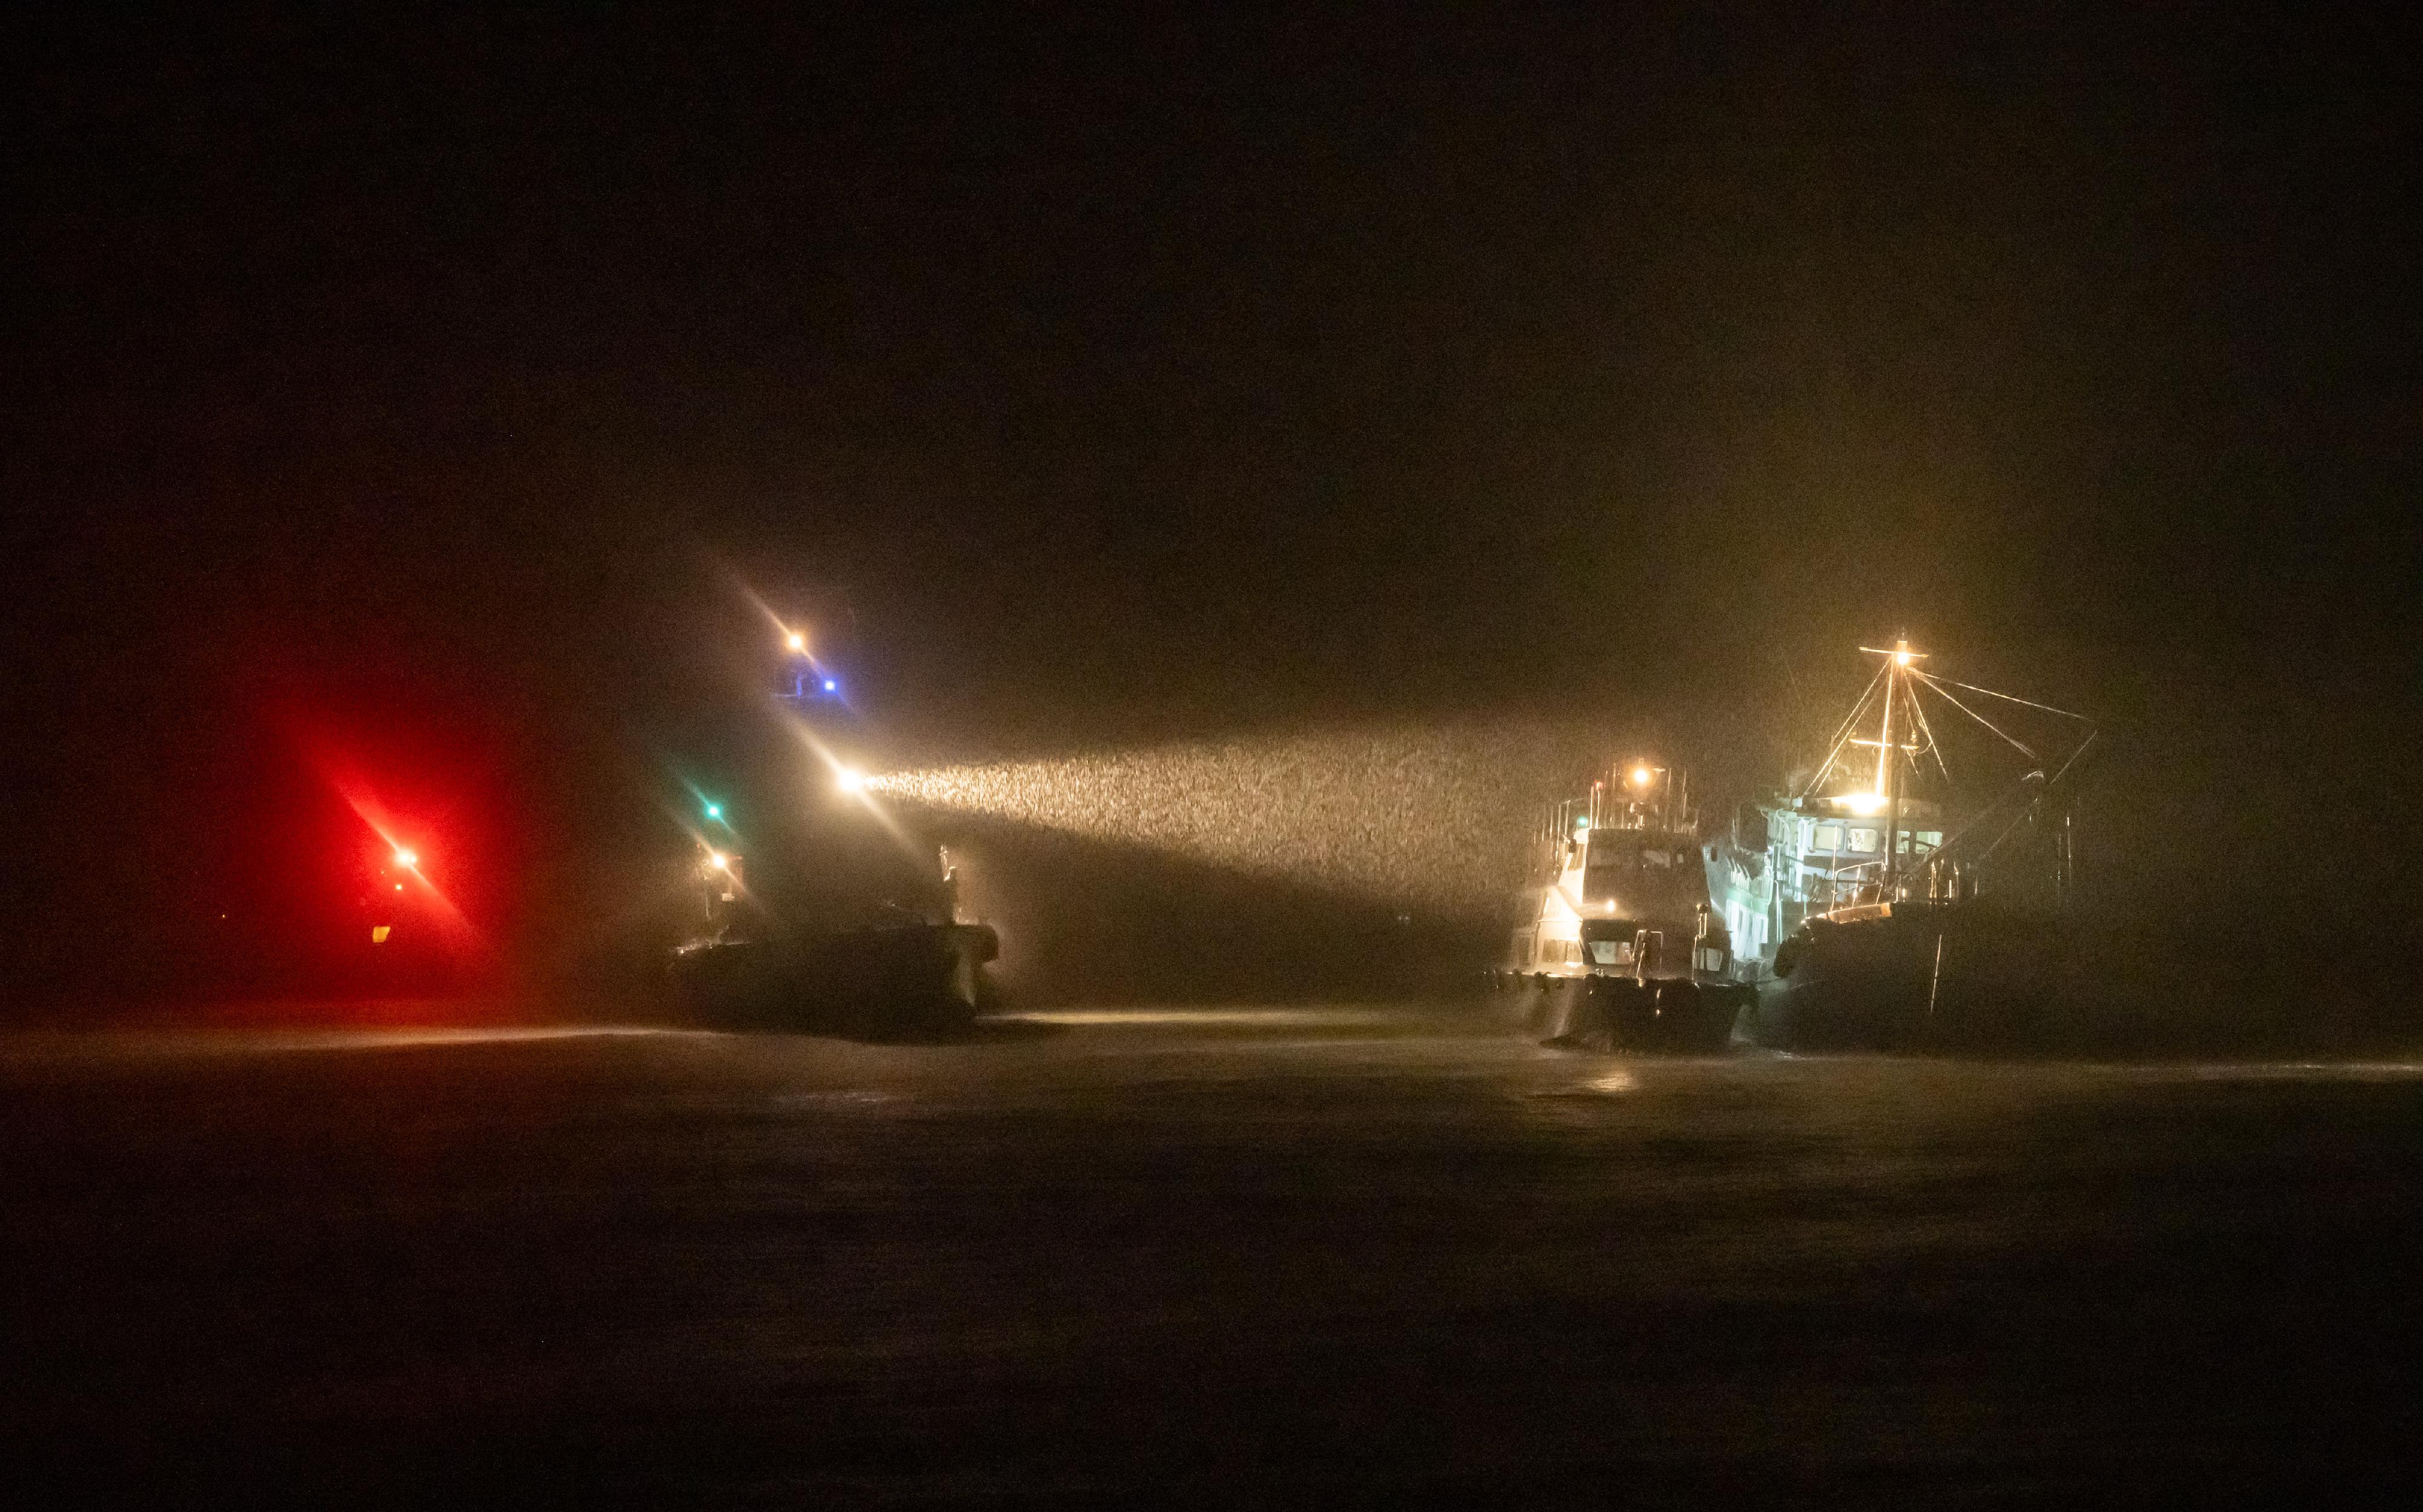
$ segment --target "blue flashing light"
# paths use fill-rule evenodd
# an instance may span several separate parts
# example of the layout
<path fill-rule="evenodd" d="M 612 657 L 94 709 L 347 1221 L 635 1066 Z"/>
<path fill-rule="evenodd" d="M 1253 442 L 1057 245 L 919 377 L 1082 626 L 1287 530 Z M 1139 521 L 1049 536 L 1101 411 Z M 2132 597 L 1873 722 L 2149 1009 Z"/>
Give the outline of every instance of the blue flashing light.
<path fill-rule="evenodd" d="M 823 680 L 822 685 L 823 691 L 829 693 L 836 692 L 838 689 L 837 679 L 828 677 Z"/>

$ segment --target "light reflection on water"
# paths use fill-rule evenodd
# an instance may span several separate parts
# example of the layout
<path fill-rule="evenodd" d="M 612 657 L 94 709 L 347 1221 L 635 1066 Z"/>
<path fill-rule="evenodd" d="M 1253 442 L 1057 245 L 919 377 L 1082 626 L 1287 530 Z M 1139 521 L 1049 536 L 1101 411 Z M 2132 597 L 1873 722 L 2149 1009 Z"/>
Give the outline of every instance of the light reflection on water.
<path fill-rule="evenodd" d="M 1076 1027 L 1246 1025 L 1293 1027 L 1349 1027 L 1401 1023 L 1407 1017 L 1402 1011 L 1383 1009 L 1151 1008 L 1124 1008 L 1039 1011 L 1004 1015 L 1001 1022 Z"/>
<path fill-rule="evenodd" d="M 2423 1077 L 2423 1062 L 2391 1061 L 2301 1061 L 2297 1062 L 2201 1062 L 2155 1064 L 2109 1068 L 2137 1079 L 2160 1081 L 2185 1079 L 2223 1081 L 2314 1079 L 2395 1080 Z"/>
<path fill-rule="evenodd" d="M 308 1051 L 350 1051 L 624 1037 L 701 1036 L 705 1032 L 642 1026 L 603 1026 L 433 1027 L 379 1028 L 113 1030 L 72 1032 L 32 1032 L 0 1037 L 0 1058 L 26 1060 L 197 1056 L 240 1056 Z"/>

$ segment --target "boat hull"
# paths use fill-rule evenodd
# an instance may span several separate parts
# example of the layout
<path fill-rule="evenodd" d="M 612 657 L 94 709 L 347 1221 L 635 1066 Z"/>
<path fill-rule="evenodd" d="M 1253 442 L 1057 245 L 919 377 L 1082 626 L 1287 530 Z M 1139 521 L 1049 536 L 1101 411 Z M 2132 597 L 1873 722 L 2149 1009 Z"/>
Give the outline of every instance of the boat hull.
<path fill-rule="evenodd" d="M 742 941 L 702 944 L 676 953 L 673 979 L 688 1017 L 712 1027 L 752 1031 L 820 1034 L 872 1040 L 945 1037 L 966 1031 L 990 994 L 982 967 L 998 954 L 997 936 L 989 926 L 911 924 L 844 931 L 801 944 Z"/>
<path fill-rule="evenodd" d="M 1795 1051 L 2019 1052 L 2046 1048 L 2060 956 L 2055 931 L 2044 921 L 1917 904 L 1886 915 L 1844 922 L 1817 921 L 1778 955 L 1779 979 L 1762 985 L 1745 1025 L 1750 1038 L 1763 1046 Z"/>
<path fill-rule="evenodd" d="M 1642 980 L 1611 974 L 1513 979 L 1516 1008 L 1528 1025 L 1550 1042 L 1639 1054 L 1705 1055 L 1725 1052 L 1734 1039 L 1737 1021 L 1754 1006 L 1751 990 L 1739 984 L 1675 979 Z"/>

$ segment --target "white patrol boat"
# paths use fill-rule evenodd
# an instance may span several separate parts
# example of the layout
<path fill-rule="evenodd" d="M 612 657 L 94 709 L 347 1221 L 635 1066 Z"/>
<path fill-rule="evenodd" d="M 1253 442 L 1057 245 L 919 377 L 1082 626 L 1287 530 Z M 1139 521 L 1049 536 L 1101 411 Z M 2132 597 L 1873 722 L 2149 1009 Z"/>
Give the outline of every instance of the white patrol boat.
<path fill-rule="evenodd" d="M 1619 766 L 1580 798 L 1552 806 L 1540 819 L 1522 913 L 1495 986 L 1516 995 L 1528 1022 L 1549 1030 L 1551 1040 L 1643 1051 L 1712 1052 L 1728 1045 L 1737 1015 L 1755 1002 L 1752 990 L 1732 979 L 1732 944 L 1724 920 L 1711 903 L 1709 851 L 1701 840 L 1685 772 L 1644 759 Z"/>

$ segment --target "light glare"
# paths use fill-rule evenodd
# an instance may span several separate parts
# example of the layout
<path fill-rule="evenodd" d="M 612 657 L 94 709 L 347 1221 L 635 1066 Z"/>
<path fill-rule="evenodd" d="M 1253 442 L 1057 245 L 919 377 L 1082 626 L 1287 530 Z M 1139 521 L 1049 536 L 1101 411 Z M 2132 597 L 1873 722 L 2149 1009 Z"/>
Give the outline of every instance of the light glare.
<path fill-rule="evenodd" d="M 1542 797 L 1606 761 L 1607 732 L 1585 724 L 1512 722 L 1481 726 L 1397 728 L 1196 741 L 980 764 L 888 771 L 869 778 L 867 788 L 911 806 L 952 812 L 1179 858 L 1187 862 L 1417 910 L 1492 919 L 1527 875 Z"/>

